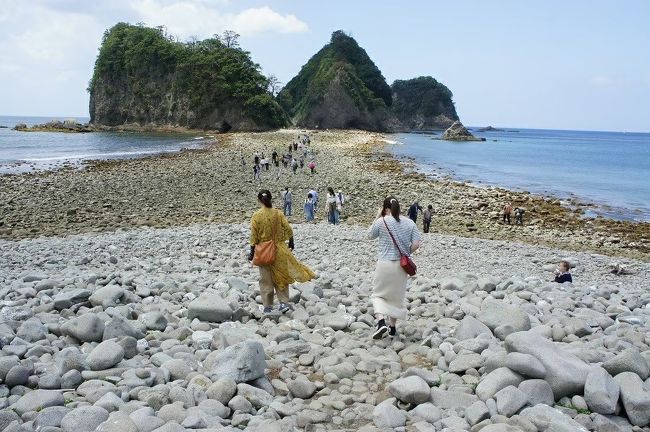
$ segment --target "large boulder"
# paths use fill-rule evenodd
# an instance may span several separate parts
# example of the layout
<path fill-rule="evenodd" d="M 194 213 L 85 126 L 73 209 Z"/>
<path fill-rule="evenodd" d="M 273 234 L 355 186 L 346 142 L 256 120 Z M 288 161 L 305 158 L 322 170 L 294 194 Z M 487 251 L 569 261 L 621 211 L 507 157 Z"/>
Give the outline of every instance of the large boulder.
<path fill-rule="evenodd" d="M 130 336 L 136 339 L 140 339 L 144 337 L 144 334 L 136 328 L 127 319 L 120 315 L 117 314 L 112 317 L 111 321 L 106 324 L 103 334 L 103 340 L 106 340 L 118 338 L 125 336 Z"/>
<path fill-rule="evenodd" d="M 121 361 L 124 357 L 124 351 L 122 347 L 113 340 L 108 340 L 97 345 L 89 355 L 87 359 L 87 363 L 91 370 L 104 370 L 112 367 Z"/>
<path fill-rule="evenodd" d="M 590 410 L 593 412 L 605 415 L 614 414 L 620 393 L 620 387 L 618 383 L 606 370 L 601 367 L 596 366 L 591 368 L 586 380 L 584 392 L 584 398 Z"/>
<path fill-rule="evenodd" d="M 233 311 L 227 301 L 217 294 L 211 293 L 204 293 L 190 303 L 188 307 L 188 319 L 192 320 L 192 319 L 196 318 L 202 321 L 205 321 L 219 323 L 227 321 L 231 319 Z"/>
<path fill-rule="evenodd" d="M 519 414 L 528 420 L 536 426 L 539 431 L 568 432 L 588 432 L 584 426 L 572 419 L 572 418 L 556 409 L 546 405 L 540 404 L 533 407 L 526 408 Z"/>
<path fill-rule="evenodd" d="M 507 368 L 503 367 L 494 370 L 482 378 L 481 380 L 476 388 L 476 395 L 482 400 L 486 400 L 492 398 L 499 391 L 509 386 L 518 386 L 524 379 L 523 377 Z"/>
<path fill-rule="evenodd" d="M 469 315 L 467 315 L 460 321 L 454 332 L 454 337 L 459 340 L 473 339 L 482 334 L 487 334 L 491 336 L 492 334 L 491 330 L 484 324 L 480 321 L 473 317 Z"/>
<path fill-rule="evenodd" d="M 623 372 L 632 372 L 637 374 L 642 380 L 646 380 L 650 374 L 648 364 L 645 358 L 634 348 L 629 348 L 603 363 L 602 367 L 611 375 L 615 376 Z"/>
<path fill-rule="evenodd" d="M 117 305 L 122 303 L 122 299 L 125 294 L 125 290 L 121 287 L 116 285 L 107 285 L 95 291 L 89 298 L 90 303 L 94 306 L 101 306 L 105 308 L 117 306 Z"/>
<path fill-rule="evenodd" d="M 215 379 L 229 378 L 238 383 L 245 383 L 263 377 L 266 364 L 264 350 L 262 344 L 256 341 L 246 341 L 209 354 L 204 363 Z"/>
<path fill-rule="evenodd" d="M 395 399 L 387 399 L 376 406 L 373 411 L 373 421 L 376 427 L 383 429 L 388 429 L 392 430 L 399 427 L 403 427 L 406 422 L 406 413 L 397 408 L 394 404 Z"/>
<path fill-rule="evenodd" d="M 546 370 L 545 380 L 551 385 L 556 401 L 565 396 L 570 396 L 583 393 L 585 382 L 590 369 L 589 365 L 576 356 L 564 350 L 558 345 L 533 331 L 511 333 L 505 340 L 505 347 L 510 352 L 518 352 L 531 355 L 539 360 Z"/>
<path fill-rule="evenodd" d="M 53 406 L 63 406 L 65 401 L 61 391 L 51 390 L 33 390 L 28 392 L 23 396 L 14 404 L 13 409 L 21 416 L 25 413 L 32 411 L 39 411 L 45 408 Z"/>
<path fill-rule="evenodd" d="M 530 318 L 527 313 L 517 307 L 501 301 L 487 300 L 482 303 L 480 312 L 477 318 L 496 334 L 494 335 L 502 339 L 512 333 L 529 330 L 531 326 Z"/>
<path fill-rule="evenodd" d="M 389 385 L 388 390 L 390 394 L 403 402 L 417 404 L 424 403 L 430 399 L 430 389 L 427 383 L 421 378 L 417 376 L 408 376 L 410 377 L 401 378 L 394 381 Z"/>
<path fill-rule="evenodd" d="M 108 411 L 103 408 L 96 406 L 83 406 L 74 409 L 64 416 L 61 421 L 61 428 L 66 432 L 95 432 L 99 425 L 108 419 L 109 415 Z"/>
<path fill-rule="evenodd" d="M 643 427 L 650 424 L 650 392 L 644 388 L 644 384 L 640 377 L 635 373 L 631 372 L 624 372 L 614 377 L 620 388 L 620 397 L 624 408 L 628 418 L 633 425 Z"/>
<path fill-rule="evenodd" d="M 95 314 L 89 312 L 68 321 L 61 326 L 61 331 L 64 335 L 71 336 L 82 342 L 101 342 L 105 328 L 104 322 Z"/>

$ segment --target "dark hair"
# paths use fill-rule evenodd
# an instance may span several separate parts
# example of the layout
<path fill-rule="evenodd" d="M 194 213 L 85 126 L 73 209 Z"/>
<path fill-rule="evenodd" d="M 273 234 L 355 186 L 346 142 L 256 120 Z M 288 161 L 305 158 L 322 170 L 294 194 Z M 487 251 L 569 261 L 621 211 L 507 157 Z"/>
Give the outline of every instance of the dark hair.
<path fill-rule="evenodd" d="M 257 198 L 264 206 L 268 208 L 272 208 L 272 196 L 270 191 L 268 190 L 261 190 L 258 194 Z"/>
<path fill-rule="evenodd" d="M 432 209 L 434 207 L 432 205 L 428 205 L 428 209 Z"/>
<path fill-rule="evenodd" d="M 328 187 L 327 189 L 328 191 L 331 195 L 335 195 L 334 191 L 332 187 Z"/>
<path fill-rule="evenodd" d="M 391 214 L 399 223 L 400 211 L 401 213 L 399 201 L 393 196 L 389 196 L 384 200 L 383 205 L 383 210 L 390 209 Z"/>
<path fill-rule="evenodd" d="M 308 193 L 307 197 L 308 195 L 308 198 L 313 198 L 313 197 L 312 193 Z"/>
<path fill-rule="evenodd" d="M 561 262 L 559 263 L 565 267 L 567 271 L 569 271 L 571 267 L 569 262 L 566 260 L 559 261 Z"/>

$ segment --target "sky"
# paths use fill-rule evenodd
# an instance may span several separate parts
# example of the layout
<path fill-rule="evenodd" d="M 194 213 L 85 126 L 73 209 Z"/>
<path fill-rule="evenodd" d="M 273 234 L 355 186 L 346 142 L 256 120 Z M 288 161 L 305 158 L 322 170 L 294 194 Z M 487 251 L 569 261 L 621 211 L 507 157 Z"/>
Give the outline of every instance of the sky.
<path fill-rule="evenodd" d="M 143 23 L 153 26 L 163 25 L 183 41 L 193 37 L 202 39 L 231 28 L 241 35 L 240 42 L 267 75 L 274 74 L 283 84 L 289 81 L 306 61 L 328 41 L 332 32 L 340 29 L 352 35 L 376 63 L 389 83 L 428 74 L 451 88 L 459 116 L 465 125 L 531 128 L 630 131 L 650 132 L 650 0 L 570 0 L 415 0 L 411 1 L 367 0 L 45 0 L 0 0 L 0 115 L 20 115 L 61 117 L 88 117 L 88 84 L 104 30 L 118 22 Z"/>

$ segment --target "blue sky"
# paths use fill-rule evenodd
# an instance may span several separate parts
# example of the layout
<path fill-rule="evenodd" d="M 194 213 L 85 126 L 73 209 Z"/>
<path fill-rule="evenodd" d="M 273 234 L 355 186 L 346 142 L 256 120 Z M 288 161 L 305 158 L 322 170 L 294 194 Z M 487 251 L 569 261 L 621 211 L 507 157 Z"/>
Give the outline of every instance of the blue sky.
<path fill-rule="evenodd" d="M 231 27 L 242 34 L 241 44 L 262 67 L 265 74 L 274 74 L 285 84 L 315 52 L 325 44 L 334 30 L 341 29 L 353 35 L 382 71 L 388 82 L 424 75 L 431 75 L 451 88 L 461 121 L 469 125 L 485 125 L 568 129 L 650 131 L 650 0 L 628 0 L 621 2 L 594 0 L 528 0 L 382 1 L 358 0 L 354 1 L 162 0 L 31 0 L 27 2 L 0 0 L 0 115 L 87 116 L 88 96 L 85 91 L 103 31 L 118 21 L 143 22 L 152 25 L 166 25 L 170 32 L 185 38 L 192 36 L 203 38 Z"/>

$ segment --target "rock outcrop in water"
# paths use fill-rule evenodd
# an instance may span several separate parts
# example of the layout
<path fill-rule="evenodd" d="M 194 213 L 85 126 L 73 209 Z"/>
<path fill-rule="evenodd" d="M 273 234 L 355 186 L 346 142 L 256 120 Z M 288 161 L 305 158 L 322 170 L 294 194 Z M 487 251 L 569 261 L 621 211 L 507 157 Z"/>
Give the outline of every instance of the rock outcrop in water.
<path fill-rule="evenodd" d="M 53 120 L 46 123 L 29 126 L 23 123 L 16 124 L 13 129 L 17 131 L 32 132 L 56 132 L 79 133 L 93 132 L 94 128 L 88 124 L 84 124 L 80 123 L 75 120 L 66 120 L 62 121 L 58 120 Z"/>
<path fill-rule="evenodd" d="M 259 72 L 259 66 L 252 61 L 248 53 L 239 48 L 227 46 L 216 38 L 193 42 L 181 43 L 166 35 L 162 29 L 119 23 L 105 33 L 89 87 L 91 123 L 95 125 L 114 126 L 133 124 L 140 126 L 173 127 L 227 131 L 253 130 L 258 131 L 283 127 L 286 123 L 286 115 L 267 90 L 268 80 Z"/>
<path fill-rule="evenodd" d="M 443 133 L 442 138 L 443 140 L 456 141 L 485 141 L 485 138 L 478 138 L 471 134 L 468 129 L 464 127 L 460 121 L 456 121 Z"/>
<path fill-rule="evenodd" d="M 400 129 L 407 130 L 421 130 L 444 129 L 450 127 L 455 121 L 459 120 L 452 98 L 452 93 L 446 86 L 428 75 L 408 80 L 397 80 L 391 85 L 393 99 L 392 110 L 399 122 Z"/>

